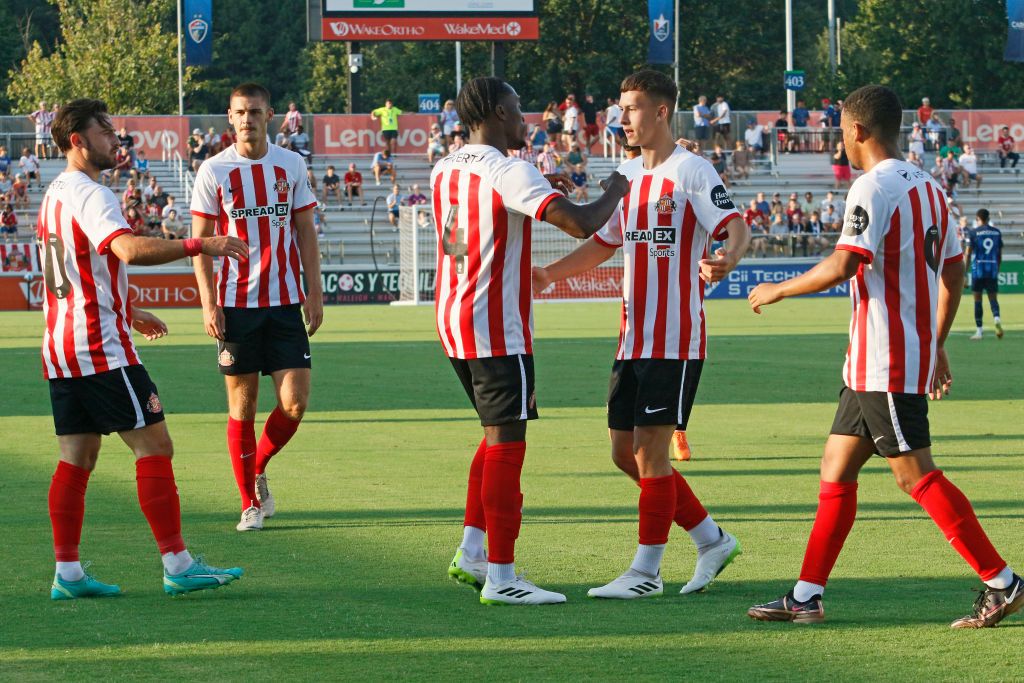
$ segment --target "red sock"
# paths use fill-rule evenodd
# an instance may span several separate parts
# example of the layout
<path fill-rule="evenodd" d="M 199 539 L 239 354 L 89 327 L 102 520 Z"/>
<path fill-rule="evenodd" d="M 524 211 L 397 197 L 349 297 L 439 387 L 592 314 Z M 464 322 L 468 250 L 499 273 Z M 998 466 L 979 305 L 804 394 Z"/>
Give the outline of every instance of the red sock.
<path fill-rule="evenodd" d="M 488 533 L 489 562 L 500 564 L 513 563 L 515 542 L 519 534 L 522 516 L 522 497 L 520 489 L 520 477 L 526 450 L 526 442 L 511 442 L 486 447 L 482 469 L 481 496 Z"/>
<path fill-rule="evenodd" d="M 673 475 L 676 492 L 676 503 L 674 517 L 675 523 L 688 531 L 694 528 L 709 515 L 695 495 L 684 478 L 676 470 Z"/>
<path fill-rule="evenodd" d="M 825 586 L 836 561 L 855 520 L 857 505 L 857 482 L 832 482 L 820 481 L 819 503 L 815 519 L 805 552 L 804 561 L 798 578 L 802 581 Z"/>
<path fill-rule="evenodd" d="M 90 472 L 84 469 L 63 461 L 59 461 L 49 489 L 48 505 L 53 531 L 54 550 L 56 562 L 72 562 L 79 561 L 79 547 L 84 517 L 86 490 Z"/>
<path fill-rule="evenodd" d="M 486 530 L 486 518 L 482 498 L 482 487 L 485 456 L 487 448 L 486 439 L 482 439 L 470 466 L 464 522 L 464 526 L 470 526 Z"/>
<path fill-rule="evenodd" d="M 251 506 L 261 507 L 255 495 L 256 465 L 255 461 L 256 443 L 253 420 L 240 421 L 229 417 L 227 428 L 227 442 L 235 479 L 239 490 L 243 510 Z"/>
<path fill-rule="evenodd" d="M 912 490 L 911 495 L 931 517 L 954 548 L 978 574 L 983 581 L 990 580 L 999 574 L 1007 565 L 993 546 L 981 526 L 970 503 L 962 491 L 945 478 L 941 470 L 935 470 L 925 475 Z"/>
<path fill-rule="evenodd" d="M 643 545 L 657 545 L 667 543 L 676 510 L 677 496 L 677 484 L 673 475 L 640 479 L 639 516 L 639 543 Z"/>
<path fill-rule="evenodd" d="M 149 524 L 161 554 L 172 552 L 177 553 L 186 550 L 181 534 L 180 502 L 175 482 L 171 458 L 166 456 L 155 455 L 136 459 L 137 490 L 141 509 Z"/>
<path fill-rule="evenodd" d="M 257 446 L 255 470 L 256 474 L 263 474 L 270 459 L 280 451 L 289 441 L 297 430 L 299 422 L 288 417 L 279 408 L 275 408 L 266 421 L 262 435 Z"/>

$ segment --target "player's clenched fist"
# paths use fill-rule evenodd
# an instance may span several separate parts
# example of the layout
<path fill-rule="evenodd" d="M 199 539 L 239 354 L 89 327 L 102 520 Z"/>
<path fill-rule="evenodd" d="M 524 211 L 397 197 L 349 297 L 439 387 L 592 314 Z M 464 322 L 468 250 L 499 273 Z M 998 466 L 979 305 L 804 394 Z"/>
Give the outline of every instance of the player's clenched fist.
<path fill-rule="evenodd" d="M 532 269 L 532 288 L 535 296 L 539 295 L 547 289 L 551 284 L 550 276 L 545 268 L 534 266 Z"/>
<path fill-rule="evenodd" d="M 754 313 L 760 314 L 760 307 L 766 305 L 770 305 L 782 299 L 777 284 L 767 283 L 763 283 L 758 285 L 748 293 L 748 300 Z"/>
<path fill-rule="evenodd" d="M 718 282 L 726 277 L 730 271 L 734 269 L 736 265 L 736 259 L 731 256 L 725 249 L 720 248 L 715 251 L 713 258 L 703 259 L 699 260 L 699 275 L 701 279 L 708 283 Z"/>
<path fill-rule="evenodd" d="M 202 253 L 211 256 L 226 256 L 238 260 L 247 260 L 249 251 L 246 243 L 237 237 L 229 236 L 219 236 L 203 238 L 202 243 Z"/>
<path fill-rule="evenodd" d="M 574 185 L 568 175 L 564 173 L 557 173 L 555 174 L 546 174 L 544 177 L 548 180 L 552 187 L 560 192 L 565 196 L 569 196 L 570 193 L 574 191 Z"/>
<path fill-rule="evenodd" d="M 613 171 L 605 180 L 600 181 L 601 188 L 606 192 L 614 192 L 623 197 L 629 192 L 629 181 L 621 174 L 617 171 Z"/>

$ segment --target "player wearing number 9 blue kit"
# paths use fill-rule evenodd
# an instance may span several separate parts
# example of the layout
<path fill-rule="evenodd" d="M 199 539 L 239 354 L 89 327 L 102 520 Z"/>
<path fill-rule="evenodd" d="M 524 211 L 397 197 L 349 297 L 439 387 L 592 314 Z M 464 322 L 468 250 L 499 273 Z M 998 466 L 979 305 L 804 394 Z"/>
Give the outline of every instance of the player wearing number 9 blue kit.
<path fill-rule="evenodd" d="M 987 293 L 994 320 L 996 337 L 1000 340 L 1003 336 L 998 299 L 998 276 L 1001 264 L 1003 244 L 1001 231 L 991 225 L 989 211 L 983 208 L 977 211 L 975 227 L 969 231 L 966 258 L 971 262 L 972 289 L 974 301 L 974 313 L 976 325 L 976 333 L 969 339 L 982 340 L 983 332 L 982 322 L 983 318 L 982 293 Z"/>

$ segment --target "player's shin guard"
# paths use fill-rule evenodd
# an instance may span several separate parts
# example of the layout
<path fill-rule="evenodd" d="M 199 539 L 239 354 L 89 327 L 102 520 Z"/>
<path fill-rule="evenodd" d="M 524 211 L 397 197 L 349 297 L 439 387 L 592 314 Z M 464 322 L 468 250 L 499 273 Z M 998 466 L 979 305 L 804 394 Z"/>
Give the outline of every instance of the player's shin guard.
<path fill-rule="evenodd" d="M 84 469 L 63 461 L 59 461 L 49 489 L 48 506 L 53 532 L 54 553 L 57 562 L 79 562 L 79 547 L 84 516 L 86 490 L 90 472 Z"/>
<path fill-rule="evenodd" d="M 822 481 L 820 485 L 819 504 L 814 523 L 807 545 L 799 579 L 807 583 L 825 586 L 855 520 L 857 504 L 857 482 L 830 482 Z"/>
<path fill-rule="evenodd" d="M 227 428 L 227 443 L 235 479 L 240 493 L 242 511 L 252 506 L 259 507 L 260 504 L 255 495 L 256 461 L 256 441 L 253 420 L 240 421 L 229 417 Z"/>
<path fill-rule="evenodd" d="M 912 496 L 934 521 L 954 548 L 978 574 L 983 581 L 991 580 L 1007 566 L 993 546 L 981 526 L 967 497 L 943 475 L 941 469 L 927 473 L 910 492 Z"/>
<path fill-rule="evenodd" d="M 994 296 L 989 298 L 990 307 L 992 312 L 993 317 L 997 319 L 997 323 L 1000 316 L 1000 309 L 998 300 Z"/>
<path fill-rule="evenodd" d="M 266 421 L 263 432 L 256 448 L 255 474 L 264 474 L 268 462 L 275 455 L 290 441 L 297 429 L 300 421 L 290 419 L 280 408 L 276 407 Z"/>
<path fill-rule="evenodd" d="M 488 446 L 484 457 L 481 495 L 488 535 L 489 562 L 493 564 L 510 564 L 514 562 L 514 546 L 520 530 L 523 498 L 520 489 L 520 478 L 526 447 L 526 442 L 512 442 Z"/>
<path fill-rule="evenodd" d="M 686 531 L 690 531 L 708 517 L 708 513 L 697 498 L 686 481 L 676 470 L 673 477 L 676 494 L 674 521 Z"/>
<path fill-rule="evenodd" d="M 673 475 L 663 477 L 647 478 L 640 478 L 639 517 L 639 544 L 644 545 L 658 545 L 667 543 L 677 505 L 677 484 Z"/>
<path fill-rule="evenodd" d="M 136 462 L 137 491 L 141 509 L 149 524 L 161 554 L 170 553 L 180 553 L 186 549 L 181 534 L 180 502 L 175 482 L 171 457 L 156 455 L 139 458 Z"/>
<path fill-rule="evenodd" d="M 982 326 L 983 314 L 983 302 L 979 300 L 974 302 L 974 315 L 976 326 L 980 328 Z"/>
<path fill-rule="evenodd" d="M 471 463 L 469 474 L 464 522 L 464 526 L 486 530 L 486 517 L 482 497 L 482 487 L 484 476 L 484 465 L 487 448 L 486 439 L 482 439 Z"/>

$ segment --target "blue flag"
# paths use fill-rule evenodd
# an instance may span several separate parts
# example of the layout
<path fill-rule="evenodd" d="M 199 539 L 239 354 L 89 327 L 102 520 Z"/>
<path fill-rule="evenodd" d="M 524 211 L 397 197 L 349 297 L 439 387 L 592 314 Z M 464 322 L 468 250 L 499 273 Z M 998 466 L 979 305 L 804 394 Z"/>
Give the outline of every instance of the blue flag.
<path fill-rule="evenodd" d="M 1024 62 L 1024 0 L 1007 0 L 1008 33 L 1004 56 L 1004 61 L 1015 62 Z"/>
<path fill-rule="evenodd" d="M 212 0 L 184 0 L 183 16 L 185 36 L 185 61 L 186 65 L 207 66 L 212 62 L 213 37 L 212 32 Z"/>
<path fill-rule="evenodd" d="M 673 0 L 648 0 L 648 9 L 650 32 L 647 61 L 651 64 L 674 64 L 674 32 L 676 28 L 673 24 L 674 9 Z"/>

